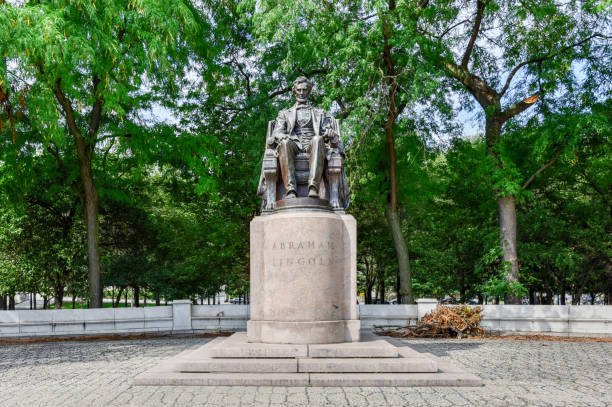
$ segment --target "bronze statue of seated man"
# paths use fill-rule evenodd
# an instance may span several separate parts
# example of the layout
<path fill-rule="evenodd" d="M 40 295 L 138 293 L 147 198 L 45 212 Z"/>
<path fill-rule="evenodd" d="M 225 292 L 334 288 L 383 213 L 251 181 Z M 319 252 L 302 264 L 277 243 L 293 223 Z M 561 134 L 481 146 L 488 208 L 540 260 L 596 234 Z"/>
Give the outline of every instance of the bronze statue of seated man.
<path fill-rule="evenodd" d="M 293 82 L 293 92 L 296 98 L 296 103 L 290 108 L 279 112 L 273 131 L 272 140 L 268 140 L 268 145 L 273 148 L 276 143 L 282 178 L 286 192 L 285 198 L 297 198 L 297 188 L 295 176 L 295 155 L 301 152 L 308 152 L 310 165 L 308 183 L 308 197 L 319 197 L 319 190 L 325 162 L 325 143 L 335 142 L 337 145 L 339 136 L 333 129 L 330 118 L 323 110 L 314 108 L 309 103 L 309 98 L 312 87 L 310 80 L 304 77 L 300 77 Z"/>
<path fill-rule="evenodd" d="M 276 201 L 283 199 L 300 197 L 321 198 L 329 201 L 330 209 L 342 211 L 348 207 L 349 196 L 344 167 L 344 152 L 340 136 L 339 122 L 321 109 L 312 107 L 308 101 L 313 86 L 310 80 L 305 77 L 299 77 L 294 81 L 292 89 L 297 102 L 290 108 L 280 111 L 275 121 L 269 121 L 266 146 L 258 190 L 258 194 L 262 199 L 262 212 L 271 212 L 276 206 Z M 306 159 L 309 165 L 306 169 Z M 305 179 L 306 171 L 309 176 Z M 282 182 L 278 179 L 281 174 Z M 298 173 L 296 178 L 296 168 Z"/>

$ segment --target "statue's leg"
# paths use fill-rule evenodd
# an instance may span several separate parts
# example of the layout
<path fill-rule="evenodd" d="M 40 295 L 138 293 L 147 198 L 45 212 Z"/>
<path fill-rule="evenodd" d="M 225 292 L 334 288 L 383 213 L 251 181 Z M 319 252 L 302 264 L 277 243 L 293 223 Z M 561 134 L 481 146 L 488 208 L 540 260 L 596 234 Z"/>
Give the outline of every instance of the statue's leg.
<path fill-rule="evenodd" d="M 281 172 L 286 191 L 286 197 L 293 197 L 297 196 L 297 188 L 295 176 L 295 156 L 299 149 L 297 145 L 293 140 L 285 139 L 279 143 L 279 161 L 281 169 Z"/>
<path fill-rule="evenodd" d="M 319 189 L 325 162 L 325 149 L 323 137 L 319 136 L 314 136 L 311 141 L 309 148 L 310 152 L 310 159 L 309 157 L 310 167 L 308 183 L 309 187 L 309 197 L 319 197 Z"/>

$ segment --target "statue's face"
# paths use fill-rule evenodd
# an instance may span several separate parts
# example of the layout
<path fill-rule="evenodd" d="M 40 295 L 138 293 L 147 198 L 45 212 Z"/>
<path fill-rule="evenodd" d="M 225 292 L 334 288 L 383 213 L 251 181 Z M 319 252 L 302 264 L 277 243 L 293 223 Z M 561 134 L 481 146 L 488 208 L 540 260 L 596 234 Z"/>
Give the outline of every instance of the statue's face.
<path fill-rule="evenodd" d="M 293 91 L 297 101 L 301 103 L 307 102 L 310 92 L 310 91 L 309 87 L 307 83 L 302 82 L 295 85 L 294 84 Z"/>

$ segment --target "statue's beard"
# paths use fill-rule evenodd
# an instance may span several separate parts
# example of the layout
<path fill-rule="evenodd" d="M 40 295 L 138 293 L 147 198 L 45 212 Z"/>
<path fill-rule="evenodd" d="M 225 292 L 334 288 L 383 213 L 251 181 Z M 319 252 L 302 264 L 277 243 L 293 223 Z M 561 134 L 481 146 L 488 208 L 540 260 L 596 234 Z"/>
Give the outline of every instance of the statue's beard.
<path fill-rule="evenodd" d="M 296 97 L 297 102 L 300 103 L 306 103 L 308 102 L 308 98 L 306 97 Z"/>

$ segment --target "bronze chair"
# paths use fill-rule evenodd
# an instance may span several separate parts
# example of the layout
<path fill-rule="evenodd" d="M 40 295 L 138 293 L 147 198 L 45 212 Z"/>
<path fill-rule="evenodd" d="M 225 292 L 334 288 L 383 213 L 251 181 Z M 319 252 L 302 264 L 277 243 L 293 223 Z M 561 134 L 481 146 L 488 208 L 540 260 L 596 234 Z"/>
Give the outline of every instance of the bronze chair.
<path fill-rule="evenodd" d="M 343 168 L 344 156 L 341 148 L 336 148 L 326 143 L 325 166 L 319 191 L 320 198 L 329 201 L 330 207 L 336 211 L 343 211 L 348 206 L 348 202 L 341 202 L 343 175 Z M 262 175 L 264 179 L 260 181 L 259 194 L 262 198 L 262 214 L 271 213 L 276 206 L 276 201 L 283 199 L 285 195 L 285 187 L 281 176 L 277 153 L 275 149 L 266 148 L 263 161 Z M 295 160 L 295 170 L 298 197 L 306 197 L 308 193 L 309 159 L 309 154 L 304 152 L 296 155 Z M 275 120 L 268 121 L 267 140 L 274 132 Z M 332 119 L 332 124 L 336 133 L 340 136 L 340 128 L 338 119 Z"/>

